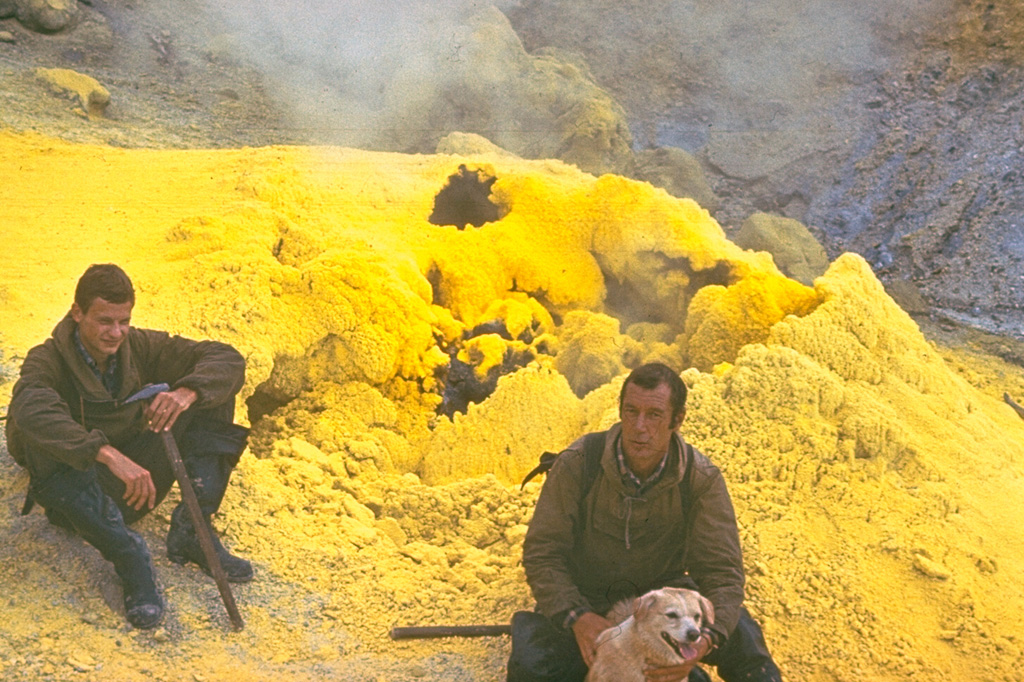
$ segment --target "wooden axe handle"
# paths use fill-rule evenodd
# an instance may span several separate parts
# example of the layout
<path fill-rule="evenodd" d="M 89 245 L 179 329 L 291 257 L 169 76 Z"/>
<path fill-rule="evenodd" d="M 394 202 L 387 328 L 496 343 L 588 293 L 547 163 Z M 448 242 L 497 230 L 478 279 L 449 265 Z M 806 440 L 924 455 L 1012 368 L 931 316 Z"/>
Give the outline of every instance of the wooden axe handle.
<path fill-rule="evenodd" d="M 244 622 L 237 607 L 221 562 L 214 545 L 210 530 L 204 518 L 196 496 L 181 457 L 172 432 L 168 430 L 161 432 L 165 449 L 180 489 L 181 495 L 191 518 L 200 545 L 231 620 L 234 630 L 239 631 L 244 628 Z"/>

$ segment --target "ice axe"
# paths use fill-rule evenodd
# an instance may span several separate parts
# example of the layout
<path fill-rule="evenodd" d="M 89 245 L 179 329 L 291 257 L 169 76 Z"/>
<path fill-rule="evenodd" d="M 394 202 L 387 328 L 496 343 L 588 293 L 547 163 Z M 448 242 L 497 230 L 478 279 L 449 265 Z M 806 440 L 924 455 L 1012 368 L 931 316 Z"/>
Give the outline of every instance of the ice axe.
<path fill-rule="evenodd" d="M 511 625 L 449 625 L 447 626 L 419 626 L 395 627 L 390 631 L 390 636 L 393 640 L 410 639 L 422 639 L 452 637 L 471 637 L 498 636 L 511 634 Z"/>
<path fill-rule="evenodd" d="M 205 521 L 191 482 L 184 465 L 172 432 L 168 430 L 160 433 L 167 456 L 179 486 L 182 499 L 186 506 L 206 561 L 226 608 L 235 631 L 241 631 L 244 627 L 244 622 L 237 607 L 221 562 L 214 545 L 210 530 Z M 153 384 L 145 387 L 125 400 L 123 404 L 149 399 L 171 388 L 166 384 Z"/>

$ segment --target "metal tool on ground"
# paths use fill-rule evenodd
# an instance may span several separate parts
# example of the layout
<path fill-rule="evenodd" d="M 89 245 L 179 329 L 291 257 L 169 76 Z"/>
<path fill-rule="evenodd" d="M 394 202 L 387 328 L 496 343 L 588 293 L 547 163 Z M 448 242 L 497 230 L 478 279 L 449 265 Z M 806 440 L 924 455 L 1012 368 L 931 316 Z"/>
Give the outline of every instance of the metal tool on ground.
<path fill-rule="evenodd" d="M 473 637 L 496 636 L 511 634 L 511 625 L 464 625 L 462 626 L 420 626 L 396 627 L 391 630 L 390 636 L 393 640 L 410 639 L 424 639 L 450 637 Z"/>

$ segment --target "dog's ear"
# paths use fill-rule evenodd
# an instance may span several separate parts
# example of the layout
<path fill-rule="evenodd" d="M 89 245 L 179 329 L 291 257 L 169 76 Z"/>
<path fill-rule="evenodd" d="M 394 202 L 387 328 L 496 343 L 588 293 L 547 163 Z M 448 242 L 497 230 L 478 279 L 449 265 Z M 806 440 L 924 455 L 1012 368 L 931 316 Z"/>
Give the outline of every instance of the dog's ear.
<path fill-rule="evenodd" d="M 657 600 L 657 595 L 652 592 L 644 595 L 634 600 L 634 615 L 637 620 L 641 620 L 654 605 Z"/>
<path fill-rule="evenodd" d="M 712 624 L 715 618 L 714 611 L 714 607 L 711 601 L 702 595 L 699 595 L 699 601 L 702 615 L 703 625 Z"/>

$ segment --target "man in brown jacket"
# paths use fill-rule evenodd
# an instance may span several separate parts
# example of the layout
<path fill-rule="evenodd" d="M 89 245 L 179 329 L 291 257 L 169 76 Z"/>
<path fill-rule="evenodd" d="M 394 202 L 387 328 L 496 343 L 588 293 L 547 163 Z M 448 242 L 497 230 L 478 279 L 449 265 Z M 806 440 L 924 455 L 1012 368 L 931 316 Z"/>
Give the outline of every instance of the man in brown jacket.
<path fill-rule="evenodd" d="M 732 504 L 720 471 L 701 453 L 687 444 L 677 432 L 685 414 L 686 387 L 678 375 L 665 365 L 654 363 L 635 369 L 625 381 L 620 396 L 620 422 L 607 432 L 583 437 L 556 458 L 542 490 L 524 544 L 523 566 L 537 605 L 536 612 L 518 612 L 513 619 L 513 647 L 508 669 L 509 682 L 579 682 L 595 657 L 597 636 L 613 624 L 603 616 L 615 602 L 663 587 L 683 587 L 697 590 L 714 604 L 715 617 L 696 642 L 696 655 L 679 665 L 645 671 L 648 681 L 707 680 L 697 661 L 715 665 L 725 682 L 780 682 L 780 673 L 765 645 L 761 630 L 742 606 L 745 582 L 737 526 Z"/>
<path fill-rule="evenodd" d="M 46 341 L 28 352 L 9 405 L 6 432 L 10 454 L 31 473 L 24 514 L 36 503 L 42 505 L 50 522 L 79 535 L 111 562 L 123 583 L 126 617 L 136 628 L 154 628 L 164 611 L 144 538 L 128 527 L 159 504 L 175 481 L 159 432 L 172 430 L 208 524 L 226 491 L 229 476 L 246 446 L 248 430 L 233 423 L 234 399 L 244 380 L 244 358 L 231 346 L 211 341 L 198 341 L 129 326 L 135 298 L 131 281 L 119 266 L 90 265 L 77 284 L 73 306 Z M 166 544 L 168 557 L 176 563 L 194 562 L 210 572 L 191 522 L 182 503 L 173 510 Z M 250 562 L 232 555 L 214 540 L 229 581 L 250 581 L 253 575 Z M 168 385 L 148 401 L 129 399 L 147 385 Z"/>

